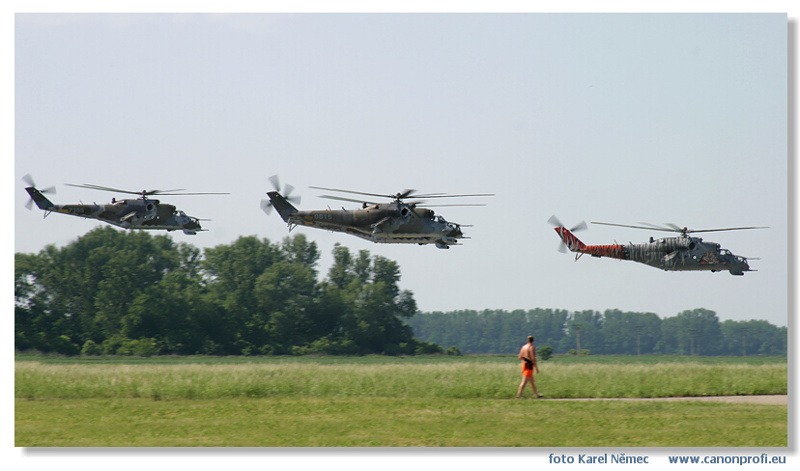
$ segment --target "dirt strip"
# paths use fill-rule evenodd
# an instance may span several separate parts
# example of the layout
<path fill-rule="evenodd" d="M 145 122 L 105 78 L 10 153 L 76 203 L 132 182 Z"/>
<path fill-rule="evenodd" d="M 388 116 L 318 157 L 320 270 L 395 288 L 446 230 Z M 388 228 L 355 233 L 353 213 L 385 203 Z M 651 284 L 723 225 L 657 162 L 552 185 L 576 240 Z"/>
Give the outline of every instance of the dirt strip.
<path fill-rule="evenodd" d="M 650 398 L 555 398 L 550 400 L 575 401 L 598 401 L 602 400 L 613 401 L 701 401 L 756 404 L 771 405 L 782 405 L 786 406 L 788 403 L 788 395 L 753 395 L 751 396 L 709 396 L 687 397 L 672 397 Z"/>

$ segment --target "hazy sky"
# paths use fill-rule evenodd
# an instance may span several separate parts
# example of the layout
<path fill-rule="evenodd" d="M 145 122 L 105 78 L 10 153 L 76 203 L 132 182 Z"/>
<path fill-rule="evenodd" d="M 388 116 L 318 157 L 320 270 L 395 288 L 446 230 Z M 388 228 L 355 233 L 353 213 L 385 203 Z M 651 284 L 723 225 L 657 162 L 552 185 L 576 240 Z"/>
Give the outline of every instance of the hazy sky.
<path fill-rule="evenodd" d="M 258 208 L 274 173 L 297 188 L 303 210 L 343 206 L 320 196 L 310 185 L 392 194 L 410 187 L 424 192 L 497 193 L 484 208 L 437 208 L 446 219 L 470 225 L 464 245 L 441 251 L 432 246 L 374 244 L 351 236 L 298 227 L 321 250 L 320 275 L 326 276 L 334 243 L 394 259 L 401 266 L 401 287 L 413 291 L 420 310 L 557 308 L 654 312 L 664 318 L 695 307 L 714 310 L 721 320 L 761 319 L 787 325 L 787 183 L 787 15 L 778 14 L 450 14 L 17 14 L 15 24 L 15 167 L 13 173 L 15 252 L 37 252 L 48 244 L 65 245 L 103 223 L 23 208 L 28 198 L 20 178 L 30 172 L 41 187 L 56 185 L 55 203 L 105 203 L 124 195 L 67 187 L 64 183 L 90 183 L 134 190 L 184 188 L 194 191 L 228 191 L 230 195 L 161 198 L 194 216 L 213 219 L 199 235 L 171 234 L 172 239 L 206 248 L 251 235 L 277 242 L 290 234 L 277 213 L 267 216 Z M 559 238 L 546 220 L 555 213 L 568 227 L 581 221 L 672 223 L 691 228 L 770 226 L 765 230 L 700 234 L 741 256 L 758 257 L 744 277 L 705 272 L 665 272 L 639 264 L 558 253 Z M 578 236 L 588 244 L 640 242 L 670 234 L 592 225 Z"/>
<path fill-rule="evenodd" d="M 3 215 L 14 216 L 14 251 L 37 252 L 47 244 L 66 245 L 101 223 L 23 209 L 27 196 L 20 178 L 30 172 L 41 187 L 57 185 L 56 203 L 105 202 L 118 195 L 68 187 L 64 183 L 89 183 L 133 189 L 186 188 L 195 191 L 229 191 L 232 195 L 169 198 L 191 215 L 213 219 L 198 236 L 170 235 L 174 240 L 208 248 L 249 234 L 279 242 L 288 231 L 276 213 L 268 217 L 258 207 L 275 173 L 304 196 L 300 208 L 336 207 L 308 185 L 390 193 L 413 187 L 425 192 L 496 192 L 485 208 L 441 208 L 447 219 L 471 225 L 465 245 L 445 251 L 429 246 L 378 245 L 349 236 L 299 228 L 322 250 L 321 275 L 326 274 L 334 242 L 396 260 L 402 268 L 401 287 L 412 290 L 421 310 L 544 308 L 649 311 L 664 317 L 699 307 L 715 310 L 721 319 L 760 319 L 786 326 L 789 255 L 798 257 L 794 239 L 789 250 L 787 213 L 796 225 L 796 172 L 787 159 L 787 97 L 787 51 L 796 66 L 796 3 L 783 0 L 738 1 L 602 2 L 472 1 L 361 2 L 375 9 L 550 9 L 673 10 L 722 11 L 734 8 L 791 13 L 792 33 L 787 40 L 786 14 L 268 14 L 264 15 L 18 14 L 31 11 L 106 10 L 109 2 L 12 1 L 3 3 L 4 125 Z M 674 223 L 694 228 L 763 225 L 769 230 L 702 235 L 739 254 L 760 258 L 743 278 L 723 273 L 664 272 L 639 264 L 558 253 L 558 238 L 546 220 L 554 213 L 568 226 L 583 221 Z M 349 453 L 302 452 L 303 461 L 328 466 L 337 459 L 391 469 L 425 466 L 484 468 L 511 463 L 546 467 L 546 450 L 532 448 L 520 453 L 390 453 Z M 167 455 L 158 452 L 150 461 L 140 453 L 56 453 L 14 449 L 14 457 L 30 469 L 108 464 L 118 469 L 161 468 Z M 7 407 L 0 408 L 5 444 L 13 443 L 12 322 L 9 308 L 4 336 L 7 371 L 3 384 Z M 587 243 L 640 242 L 664 234 L 594 225 L 578 235 Z M 298 457 L 285 452 L 243 453 L 255 465 L 296 466 Z M 294 2 L 286 11 L 359 9 L 348 2 Z M 181 459 L 229 466 L 234 454 L 190 456 L 180 451 Z M 196 8 L 253 10 L 253 3 L 201 1 Z M 12 253 L 7 250 L 2 285 L 10 301 Z M 182 2 L 158 1 L 149 8 L 174 10 L 190 8 Z M 121 2 L 127 12 L 147 8 L 150 2 Z"/>

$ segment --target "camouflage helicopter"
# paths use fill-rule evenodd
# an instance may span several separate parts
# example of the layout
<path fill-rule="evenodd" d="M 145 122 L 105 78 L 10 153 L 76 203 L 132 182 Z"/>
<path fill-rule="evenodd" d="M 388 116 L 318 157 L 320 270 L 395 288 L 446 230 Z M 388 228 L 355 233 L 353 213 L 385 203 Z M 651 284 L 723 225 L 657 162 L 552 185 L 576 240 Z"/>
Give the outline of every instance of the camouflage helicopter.
<path fill-rule="evenodd" d="M 190 195 L 223 194 L 228 193 L 177 193 L 185 190 L 145 190 L 138 192 L 88 184 L 66 184 L 69 186 L 138 195 L 138 199 L 120 199 L 112 198 L 111 204 L 100 205 L 96 204 L 74 204 L 58 205 L 51 202 L 44 194 L 56 192 L 53 187 L 42 190 L 37 189 L 31 175 L 26 175 L 22 178 L 29 186 L 25 188 L 30 197 L 25 207 L 30 210 L 34 202 L 44 213 L 44 218 L 53 212 L 99 220 L 126 229 L 159 230 L 173 231 L 181 230 L 188 235 L 195 235 L 198 231 L 203 231 L 198 218 L 187 215 L 173 205 L 162 203 L 158 200 L 148 198 L 155 195 Z"/>
<path fill-rule="evenodd" d="M 622 245 L 618 244 L 602 245 L 586 245 L 572 233 L 587 227 L 584 222 L 570 229 L 565 228 L 554 215 L 547 221 L 556 226 L 555 230 L 561 239 L 560 251 L 565 252 L 567 248 L 576 254 L 576 262 L 584 253 L 596 257 L 607 257 L 622 260 L 630 260 L 668 271 L 708 271 L 715 272 L 726 270 L 733 275 L 741 276 L 746 271 L 757 271 L 750 269 L 746 257 L 736 255 L 714 242 L 704 242 L 702 238 L 689 236 L 690 233 L 759 229 L 767 227 L 742 227 L 693 230 L 672 224 L 666 224 L 667 228 L 646 223 L 647 227 L 599 222 L 591 222 L 595 224 L 631 228 L 680 233 L 679 237 L 668 237 L 657 239 L 650 237 L 649 243 Z"/>
<path fill-rule="evenodd" d="M 261 207 L 268 214 L 275 208 L 291 230 L 299 225 L 347 233 L 377 243 L 433 244 L 439 249 L 449 249 L 451 245 L 460 245 L 457 240 L 465 238 L 460 224 L 449 222 L 427 207 L 438 206 L 483 206 L 483 204 L 449 204 L 420 206 L 425 203 L 419 199 L 489 196 L 494 194 L 449 195 L 440 193 L 414 195 L 415 190 L 409 190 L 393 195 L 361 192 L 314 186 L 309 188 L 366 196 L 389 198 L 390 202 L 384 203 L 327 195 L 320 197 L 334 200 L 360 203 L 362 208 L 351 210 L 344 209 L 338 210 L 327 209 L 321 210 L 298 210 L 292 203 L 299 204 L 299 197 L 290 195 L 294 188 L 289 184 L 281 191 L 277 175 L 269 178 L 276 190 L 267 192 L 269 200 L 262 200 Z"/>

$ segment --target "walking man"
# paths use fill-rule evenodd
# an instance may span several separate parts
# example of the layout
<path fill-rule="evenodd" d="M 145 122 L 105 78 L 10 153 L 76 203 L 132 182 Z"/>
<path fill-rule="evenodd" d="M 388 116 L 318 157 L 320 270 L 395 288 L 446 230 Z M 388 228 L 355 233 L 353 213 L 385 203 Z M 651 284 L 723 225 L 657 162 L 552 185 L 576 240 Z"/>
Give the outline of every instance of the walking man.
<path fill-rule="evenodd" d="M 539 371 L 537 363 L 534 341 L 534 336 L 527 336 L 527 343 L 521 347 L 519 354 L 519 358 L 522 362 L 522 374 L 523 378 L 518 390 L 516 397 L 521 398 L 525 385 L 530 384 L 535 398 L 540 398 L 535 384 L 534 375 L 534 371 L 539 375 Z"/>

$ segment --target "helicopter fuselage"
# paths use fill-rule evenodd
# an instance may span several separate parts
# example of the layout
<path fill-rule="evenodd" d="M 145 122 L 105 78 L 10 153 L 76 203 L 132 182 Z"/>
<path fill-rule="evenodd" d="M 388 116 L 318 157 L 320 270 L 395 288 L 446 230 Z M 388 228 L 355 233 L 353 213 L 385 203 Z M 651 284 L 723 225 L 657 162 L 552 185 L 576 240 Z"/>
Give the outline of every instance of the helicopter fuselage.
<path fill-rule="evenodd" d="M 279 193 L 274 191 L 267 193 L 283 219 L 292 227 L 299 225 L 350 234 L 377 243 L 435 244 L 438 248 L 447 248 L 451 245 L 456 245 L 463 234 L 458 224 L 450 223 L 440 216 L 436 216 L 433 210 L 399 202 L 380 204 L 363 204 L 361 209 L 321 210 L 298 210 L 285 201 Z"/>
<path fill-rule="evenodd" d="M 176 209 L 174 205 L 161 203 L 157 200 L 148 198 L 112 200 L 112 204 L 70 204 L 58 205 L 51 202 L 35 188 L 29 186 L 26 190 L 39 208 L 45 212 L 45 217 L 52 212 L 92 219 L 96 219 L 125 229 L 164 230 L 171 231 L 180 230 L 189 235 L 194 235 L 198 231 L 202 230 L 198 220 Z"/>
<path fill-rule="evenodd" d="M 712 242 L 704 242 L 702 238 L 692 237 L 668 237 L 653 240 L 648 243 L 623 245 L 623 253 L 631 260 L 668 271 L 689 271 L 693 270 L 708 271 L 718 271 L 727 270 L 736 275 L 742 275 L 744 271 L 750 271 L 749 266 L 744 258 L 736 256 L 729 251 L 721 248 L 720 244 Z"/>
<path fill-rule="evenodd" d="M 726 270 L 735 275 L 743 275 L 745 271 L 752 271 L 749 266 L 745 257 L 735 255 L 715 242 L 704 242 L 702 238 L 686 236 L 651 239 L 649 243 L 623 245 L 619 244 L 599 245 L 585 245 L 567 229 L 563 227 L 557 227 L 556 231 L 570 250 L 577 253 L 576 259 L 585 253 L 594 257 L 605 257 L 638 262 L 667 271 L 710 271 L 714 272 Z"/>

